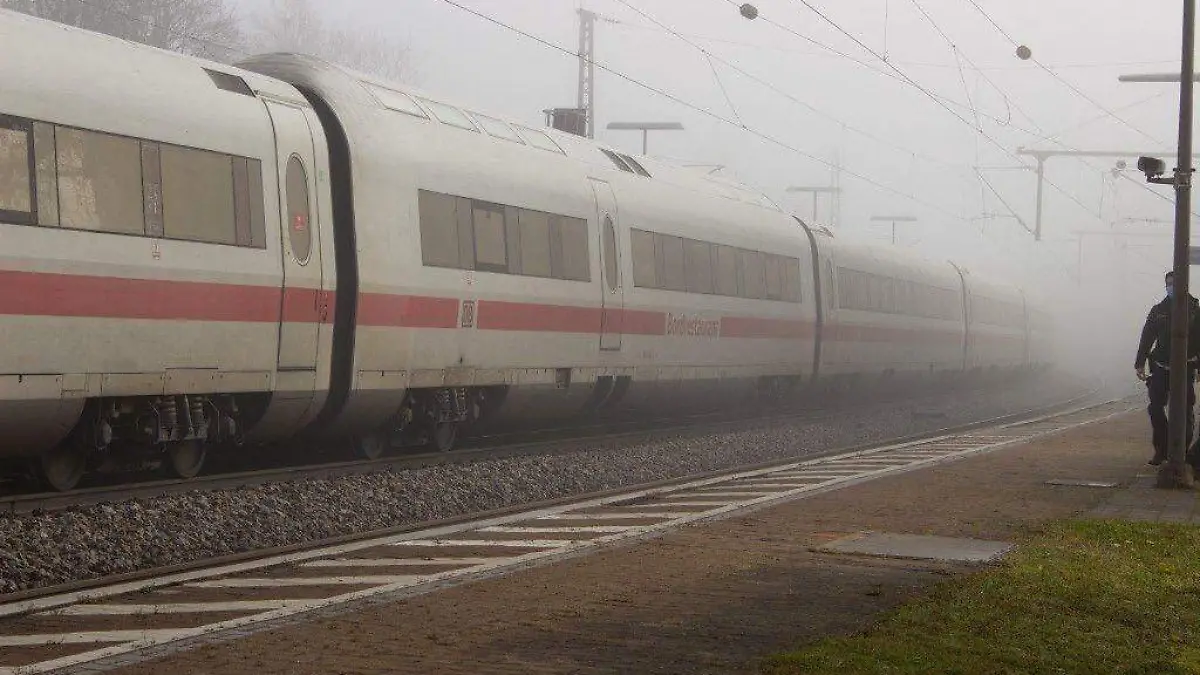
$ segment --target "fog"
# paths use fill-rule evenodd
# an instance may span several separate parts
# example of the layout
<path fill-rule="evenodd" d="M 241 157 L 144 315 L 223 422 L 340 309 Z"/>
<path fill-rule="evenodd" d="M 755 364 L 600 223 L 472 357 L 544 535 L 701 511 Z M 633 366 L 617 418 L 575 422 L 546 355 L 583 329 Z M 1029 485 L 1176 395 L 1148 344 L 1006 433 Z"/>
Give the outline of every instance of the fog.
<path fill-rule="evenodd" d="M 897 224 L 896 245 L 967 265 L 974 273 L 1017 280 L 1053 302 L 1064 343 L 1061 365 L 1128 387 L 1139 329 L 1150 305 L 1162 298 L 1162 274 L 1170 267 L 1173 193 L 1169 186 L 1147 186 L 1130 153 L 1126 170 L 1116 169 L 1117 158 L 1054 157 L 1046 162 L 1042 241 L 1034 241 L 1037 183 L 1033 158 L 1017 154 L 1018 148 L 1159 153 L 1171 169 L 1176 145 L 1178 84 L 1119 83 L 1119 74 L 1179 71 L 1180 3 L 1134 3 L 1112 0 L 1071 3 L 999 0 L 758 0 L 759 18 L 747 21 L 730 0 L 454 0 L 458 4 L 495 20 L 491 22 L 443 0 L 323 0 L 315 4 L 329 22 L 386 36 L 405 46 L 407 82 L 468 106 L 532 124 L 544 124 L 543 109 L 576 104 L 578 7 L 596 12 L 596 138 L 631 153 L 641 152 L 641 133 L 605 129 L 612 121 L 678 121 L 685 130 L 650 133 L 648 154 L 708 169 L 756 187 L 805 220 L 813 220 L 812 195 L 787 192 L 789 186 L 841 185 L 837 209 L 824 194 L 816 206 L 816 220 L 839 235 L 891 245 L 891 226 L 871 218 L 899 214 L 917 219 Z M 265 9 L 271 0 L 240 0 L 234 4 L 245 16 Z M 1032 59 L 1017 58 L 1017 44 L 1030 47 Z"/>

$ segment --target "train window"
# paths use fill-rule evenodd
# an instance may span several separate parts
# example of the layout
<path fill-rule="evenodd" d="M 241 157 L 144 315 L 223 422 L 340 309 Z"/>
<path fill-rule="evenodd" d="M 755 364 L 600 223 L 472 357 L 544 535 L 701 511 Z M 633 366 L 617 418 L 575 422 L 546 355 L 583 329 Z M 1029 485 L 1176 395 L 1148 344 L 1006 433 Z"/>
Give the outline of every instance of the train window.
<path fill-rule="evenodd" d="M 658 250 L 659 266 L 659 280 L 661 288 L 678 291 L 687 291 L 687 286 L 685 272 L 685 258 L 682 238 L 658 234 L 656 246 Z"/>
<path fill-rule="evenodd" d="M 518 125 L 517 129 L 519 134 L 531 145 L 540 149 L 562 154 L 566 154 L 549 135 L 541 131 Z"/>
<path fill-rule="evenodd" d="M 739 296 L 738 254 L 737 249 L 727 246 L 717 245 L 715 253 L 715 292 L 720 295 L 734 297 Z"/>
<path fill-rule="evenodd" d="M 784 277 L 783 300 L 790 302 L 802 302 L 802 280 L 799 260 L 794 258 L 784 258 Z"/>
<path fill-rule="evenodd" d="M 32 129 L 27 122 L 0 118 L 0 219 L 18 224 L 33 224 L 35 215 L 34 200 L 33 148 Z"/>
<path fill-rule="evenodd" d="M 646 288 L 658 288 L 657 269 L 654 241 L 656 236 L 646 231 L 630 229 L 631 245 L 631 254 L 633 266 L 634 286 Z"/>
<path fill-rule="evenodd" d="M 456 198 L 452 196 L 420 190 L 418 202 L 420 224 L 422 257 L 424 265 L 456 268 L 460 266 Z"/>
<path fill-rule="evenodd" d="M 471 112 L 470 114 L 477 124 L 483 128 L 489 135 L 521 144 L 525 143 L 510 125 L 500 120 L 477 113 Z"/>
<path fill-rule="evenodd" d="M 473 204 L 471 199 L 462 197 L 455 197 L 456 204 L 455 211 L 458 246 L 458 268 L 470 270 L 475 270 L 475 255 L 473 213 Z"/>
<path fill-rule="evenodd" d="M 540 277 L 552 277 L 551 252 L 551 233 L 550 216 L 545 213 L 522 209 L 519 212 L 521 268 L 523 274 Z"/>
<path fill-rule="evenodd" d="M 506 249 L 508 261 L 508 272 L 512 274 L 522 274 L 522 259 L 520 245 L 519 209 L 511 206 L 503 206 L 504 214 L 506 238 Z"/>
<path fill-rule="evenodd" d="M 141 146 L 142 155 L 143 199 L 144 216 L 146 221 L 146 234 L 153 237 L 164 237 L 164 218 L 161 167 L 161 147 L 159 143 L 143 142 Z"/>
<path fill-rule="evenodd" d="M 615 230 L 611 218 L 606 216 L 604 227 L 604 241 L 605 273 L 607 285 L 610 292 L 616 292 L 618 285 L 618 257 Z"/>
<path fill-rule="evenodd" d="M 473 203 L 473 217 L 476 269 L 483 271 L 508 272 L 507 240 L 503 206 L 478 202 Z"/>
<path fill-rule="evenodd" d="M 34 138 L 35 172 L 38 224 L 45 226 L 55 226 L 59 225 L 57 172 L 55 165 L 55 133 L 54 126 L 50 124 L 35 122 L 33 130 Z"/>
<path fill-rule="evenodd" d="M 67 228 L 133 234 L 145 234 L 140 143 L 133 139 L 74 129 L 59 128 L 57 132 L 56 159 L 59 181 L 61 225 Z"/>
<path fill-rule="evenodd" d="M 847 268 L 839 267 L 837 271 L 837 304 L 839 309 L 863 309 L 864 303 L 861 282 L 856 272 Z"/>
<path fill-rule="evenodd" d="M 590 281 L 590 262 L 587 221 L 579 218 L 559 217 L 557 221 L 560 234 L 561 250 L 561 278 L 569 280 Z"/>
<path fill-rule="evenodd" d="M 251 236 L 249 245 L 253 247 L 263 249 L 267 248 L 265 225 L 265 212 L 263 184 L 262 162 L 256 159 L 252 159 L 247 162 L 248 170 L 248 177 Z"/>
<path fill-rule="evenodd" d="M 160 149 L 162 192 L 163 229 L 165 238 L 211 243 L 234 244 L 238 241 L 236 221 L 232 160 L 229 156 L 210 152 L 164 145 Z M 299 261 L 307 260 L 309 246 L 302 241 L 308 230 L 307 186 L 303 175 L 303 168 L 297 166 L 299 176 L 293 176 L 293 160 L 298 166 L 299 158 L 289 161 L 287 181 L 289 216 L 289 229 L 293 231 L 293 249 Z M 303 217 L 304 232 L 295 232 L 297 214 Z M 293 204 L 293 191 L 297 201 Z"/>
<path fill-rule="evenodd" d="M 766 298 L 773 300 L 783 300 L 784 273 L 782 257 L 769 254 L 763 254 L 765 264 Z"/>
<path fill-rule="evenodd" d="M 685 240 L 685 267 L 687 279 L 687 290 L 694 293 L 713 294 L 713 278 L 712 245 L 707 243 L 693 240 Z"/>
<path fill-rule="evenodd" d="M 234 196 L 235 225 L 236 243 L 240 246 L 253 246 L 251 193 L 249 175 L 250 163 L 247 159 L 234 157 L 232 161 L 232 177 Z"/>
<path fill-rule="evenodd" d="M 437 119 L 448 125 L 479 133 L 478 130 L 464 112 L 455 107 L 427 99 L 423 98 L 418 99 L 429 108 Z"/>
<path fill-rule="evenodd" d="M 368 89 L 383 106 L 391 110 L 418 117 L 424 119 L 428 119 L 428 115 L 420 107 L 413 98 L 406 94 L 394 90 L 373 85 L 367 85 Z"/>
<path fill-rule="evenodd" d="M 300 158 L 294 154 L 288 161 L 285 178 L 287 210 L 288 214 L 287 225 L 293 255 L 296 261 L 302 265 L 308 262 L 311 251 L 312 236 L 311 209 L 306 171 Z"/>
<path fill-rule="evenodd" d="M 754 299 L 761 299 L 766 297 L 766 286 L 763 254 L 752 251 L 740 250 L 743 297 Z"/>

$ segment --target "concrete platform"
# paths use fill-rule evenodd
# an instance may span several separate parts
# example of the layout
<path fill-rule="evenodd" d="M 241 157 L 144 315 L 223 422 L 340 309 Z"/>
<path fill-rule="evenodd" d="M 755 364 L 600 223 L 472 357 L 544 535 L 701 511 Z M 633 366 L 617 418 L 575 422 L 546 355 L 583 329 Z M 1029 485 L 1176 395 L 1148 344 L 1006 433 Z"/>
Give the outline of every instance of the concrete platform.
<path fill-rule="evenodd" d="M 1115 519 L 1145 522 L 1164 522 L 1200 525 L 1200 501 L 1197 490 L 1175 489 L 1162 489 L 1156 487 L 1157 468 L 1148 466 L 1143 470 L 1139 471 L 1124 487 L 1118 490 L 1102 504 L 1086 513 L 1086 517 L 1102 519 Z"/>
<path fill-rule="evenodd" d="M 815 549 L 822 552 L 863 555 L 894 558 L 933 560 L 949 562 L 991 562 L 997 560 L 1014 547 L 1012 543 L 965 538 L 869 532 L 840 539 Z"/>

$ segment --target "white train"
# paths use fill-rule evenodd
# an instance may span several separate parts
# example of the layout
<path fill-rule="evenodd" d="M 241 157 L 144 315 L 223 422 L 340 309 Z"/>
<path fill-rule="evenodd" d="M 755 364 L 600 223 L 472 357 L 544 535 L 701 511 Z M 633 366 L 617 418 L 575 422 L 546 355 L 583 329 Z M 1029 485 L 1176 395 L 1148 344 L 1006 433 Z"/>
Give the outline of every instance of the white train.
<path fill-rule="evenodd" d="M 365 456 L 384 452 L 397 433 L 419 432 L 441 448 L 450 447 L 461 423 L 485 415 L 522 418 L 792 387 L 812 380 L 1023 367 L 1045 362 L 1049 321 L 1016 287 L 976 279 L 953 265 L 909 259 L 888 248 L 855 247 L 800 222 L 742 186 L 558 132 L 518 125 L 306 57 L 269 54 L 231 68 L 8 12 L 0 12 L 0 330 L 0 458 L 36 464 L 51 487 L 69 490 L 89 470 L 122 456 L 159 458 L 179 476 L 193 476 L 214 444 L 267 442 L 317 434 L 351 438 Z"/>

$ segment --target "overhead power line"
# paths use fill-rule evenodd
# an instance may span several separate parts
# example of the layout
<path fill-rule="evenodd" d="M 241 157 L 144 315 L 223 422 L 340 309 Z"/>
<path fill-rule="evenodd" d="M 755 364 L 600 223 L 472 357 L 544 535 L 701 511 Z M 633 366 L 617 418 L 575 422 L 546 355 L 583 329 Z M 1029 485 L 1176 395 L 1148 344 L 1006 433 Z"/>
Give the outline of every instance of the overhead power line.
<path fill-rule="evenodd" d="M 889 70 L 884 70 L 874 67 L 871 63 L 824 45 L 810 37 L 788 26 L 760 13 L 756 21 L 765 23 L 802 40 L 821 46 L 834 56 L 846 59 L 874 73 L 913 88 L 920 88 L 914 82 Z M 999 125 L 1024 133 L 1032 138 L 1048 140 L 1043 133 L 1025 128 L 1008 120 L 978 109 L 977 114 Z M 972 111 L 973 106 L 933 92 L 925 91 L 924 93 L 947 105 L 967 112 Z M 723 0 L 735 8 L 740 7 L 738 0 Z M 889 59 L 888 64 L 904 65 L 905 63 Z M 881 55 L 875 54 L 876 58 L 882 59 Z M 945 67 L 958 67 L 951 65 Z"/>
<path fill-rule="evenodd" d="M 1035 65 L 1065 86 L 1076 95 L 1103 112 L 1108 116 L 1130 129 L 1157 144 L 1163 144 L 1162 140 L 1151 135 L 1117 114 L 1089 95 L 1036 58 L 1031 58 Z M 1015 48 L 1021 44 L 1016 40 L 1002 27 L 980 6 L 976 0 L 965 0 L 980 14 Z"/>
<path fill-rule="evenodd" d="M 596 67 L 620 79 L 715 120 L 744 131 L 764 141 L 833 169 L 839 169 L 846 174 L 886 192 L 904 198 L 955 219 L 959 218 L 956 214 L 938 205 L 879 182 L 869 177 L 836 165 L 830 161 L 805 151 L 776 137 L 729 118 L 646 83 L 602 63 L 594 62 Z M 574 58 L 578 57 L 572 50 L 532 34 L 453 0 L 439 0 L 444 3 L 525 38 Z"/>
<path fill-rule="evenodd" d="M 837 124 L 847 130 L 890 148 L 934 164 L 966 170 L 970 167 L 939 159 L 913 150 L 892 142 L 865 130 L 852 125 L 837 117 L 820 109 L 774 84 L 715 54 L 626 0 L 614 0 L 654 24 L 663 31 L 672 35 L 703 54 L 711 62 L 716 61 L 741 75 L 821 117 Z M 728 94 L 718 75 L 717 81 L 728 101 Z"/>
<path fill-rule="evenodd" d="M 794 0 L 809 9 L 824 21 L 853 41 L 870 54 L 883 62 L 898 74 L 950 113 L 963 124 L 974 129 L 970 121 L 955 112 L 934 95 L 893 64 L 889 63 L 876 51 L 864 43 L 856 36 L 844 28 L 807 0 Z M 1094 211 L 1072 194 L 1048 179 L 1044 179 L 1046 184 L 1073 202 L 1086 212 L 1101 221 L 1102 215 Z M 979 135 L 1018 163 L 1024 165 L 1024 161 L 1017 155 L 984 131 L 976 130 Z"/>

